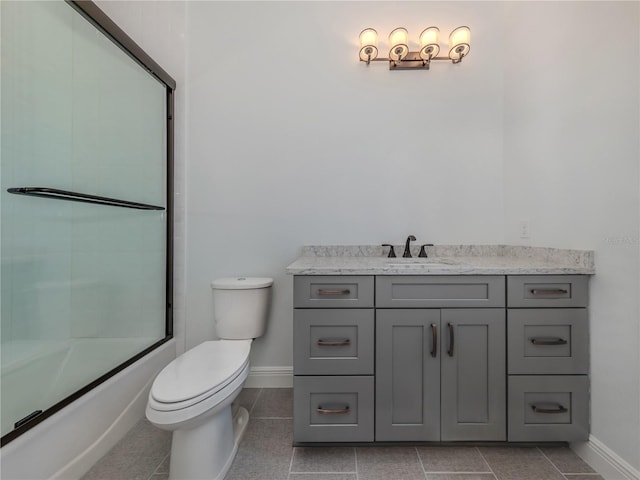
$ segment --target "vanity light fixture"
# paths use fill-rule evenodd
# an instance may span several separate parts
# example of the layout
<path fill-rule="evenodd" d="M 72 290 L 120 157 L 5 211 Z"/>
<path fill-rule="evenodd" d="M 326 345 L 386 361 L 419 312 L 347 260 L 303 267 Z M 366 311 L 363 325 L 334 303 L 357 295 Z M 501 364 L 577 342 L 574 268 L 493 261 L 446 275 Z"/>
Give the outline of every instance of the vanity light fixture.
<path fill-rule="evenodd" d="M 394 29 L 389 36 L 389 50 L 388 57 L 377 58 L 378 54 L 378 36 L 376 30 L 368 28 L 360 32 L 360 44 L 359 59 L 369 65 L 373 61 L 388 61 L 390 70 L 429 69 L 431 60 L 449 60 L 455 64 L 460 63 L 470 50 L 470 29 L 466 26 L 461 26 L 453 30 L 449 37 L 449 51 L 448 56 L 438 56 L 440 49 L 438 41 L 439 37 L 439 28 L 432 26 L 424 30 L 419 37 L 420 51 L 410 51 L 407 30 L 401 27 Z"/>

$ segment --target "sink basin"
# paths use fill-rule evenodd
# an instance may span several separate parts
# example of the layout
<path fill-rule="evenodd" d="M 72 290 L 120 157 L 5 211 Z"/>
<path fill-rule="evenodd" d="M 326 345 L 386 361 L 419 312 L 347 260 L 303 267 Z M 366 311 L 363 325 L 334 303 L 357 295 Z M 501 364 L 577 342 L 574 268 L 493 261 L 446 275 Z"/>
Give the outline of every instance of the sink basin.
<path fill-rule="evenodd" d="M 449 258 L 437 258 L 399 258 L 389 259 L 386 263 L 389 267 L 396 268 L 409 268 L 413 267 L 418 268 L 428 266 L 455 265 L 458 263 L 454 260 Z"/>

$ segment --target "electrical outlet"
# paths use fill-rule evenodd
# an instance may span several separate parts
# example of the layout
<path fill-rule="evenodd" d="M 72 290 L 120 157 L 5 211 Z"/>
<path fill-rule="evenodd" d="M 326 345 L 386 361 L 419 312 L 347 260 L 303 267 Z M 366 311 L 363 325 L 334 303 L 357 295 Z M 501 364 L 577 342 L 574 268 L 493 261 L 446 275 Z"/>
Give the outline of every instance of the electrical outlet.
<path fill-rule="evenodd" d="M 529 221 L 527 220 L 521 220 L 520 223 L 520 230 L 519 228 L 520 234 L 520 238 L 525 239 L 531 238 L 530 237 L 530 228 Z"/>

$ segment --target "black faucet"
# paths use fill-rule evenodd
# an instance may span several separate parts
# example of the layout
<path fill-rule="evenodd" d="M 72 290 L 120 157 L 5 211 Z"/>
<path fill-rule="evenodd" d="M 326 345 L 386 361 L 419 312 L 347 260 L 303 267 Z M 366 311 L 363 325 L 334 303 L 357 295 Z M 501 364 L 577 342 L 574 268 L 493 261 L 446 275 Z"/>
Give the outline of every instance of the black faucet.
<path fill-rule="evenodd" d="M 410 250 L 410 241 L 415 241 L 416 237 L 413 235 L 409 235 L 406 240 L 404 252 L 402 256 L 405 258 L 411 258 L 412 256 Z"/>

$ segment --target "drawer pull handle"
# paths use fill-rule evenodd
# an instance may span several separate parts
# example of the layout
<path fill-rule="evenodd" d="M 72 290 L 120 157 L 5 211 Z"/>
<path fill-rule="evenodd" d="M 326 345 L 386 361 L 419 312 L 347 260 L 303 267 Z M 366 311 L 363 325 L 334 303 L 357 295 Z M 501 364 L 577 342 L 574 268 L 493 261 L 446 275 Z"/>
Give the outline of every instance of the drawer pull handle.
<path fill-rule="evenodd" d="M 548 338 L 541 337 L 537 338 L 531 338 L 530 341 L 533 345 L 548 346 L 565 345 L 568 343 L 567 340 L 560 338 Z"/>
<path fill-rule="evenodd" d="M 437 337 L 438 339 L 437 330 L 437 325 L 434 323 L 431 324 L 432 334 L 432 345 L 431 356 L 435 358 L 437 355 Z"/>
<path fill-rule="evenodd" d="M 317 344 L 319 346 L 349 346 L 351 345 L 351 341 L 350 339 L 340 340 L 326 340 L 318 339 Z"/>
<path fill-rule="evenodd" d="M 346 414 L 350 413 L 350 409 L 348 405 L 344 406 L 346 407 L 340 408 L 324 408 L 321 406 L 316 407 L 316 412 L 319 414 L 325 415 Z"/>
<path fill-rule="evenodd" d="M 320 289 L 317 291 L 318 295 L 338 295 L 342 296 L 351 294 L 349 289 Z"/>
<path fill-rule="evenodd" d="M 532 405 L 531 406 L 533 411 L 537 413 L 548 414 L 559 414 L 568 412 L 567 408 L 559 404 L 558 403 L 556 408 L 543 408 L 534 404 Z"/>
<path fill-rule="evenodd" d="M 535 296 L 538 295 L 564 295 L 568 294 L 568 290 L 559 288 L 557 289 L 531 289 L 531 294 Z"/>
<path fill-rule="evenodd" d="M 448 323 L 449 339 L 449 348 L 447 352 L 450 357 L 454 357 L 454 327 L 452 323 Z"/>

